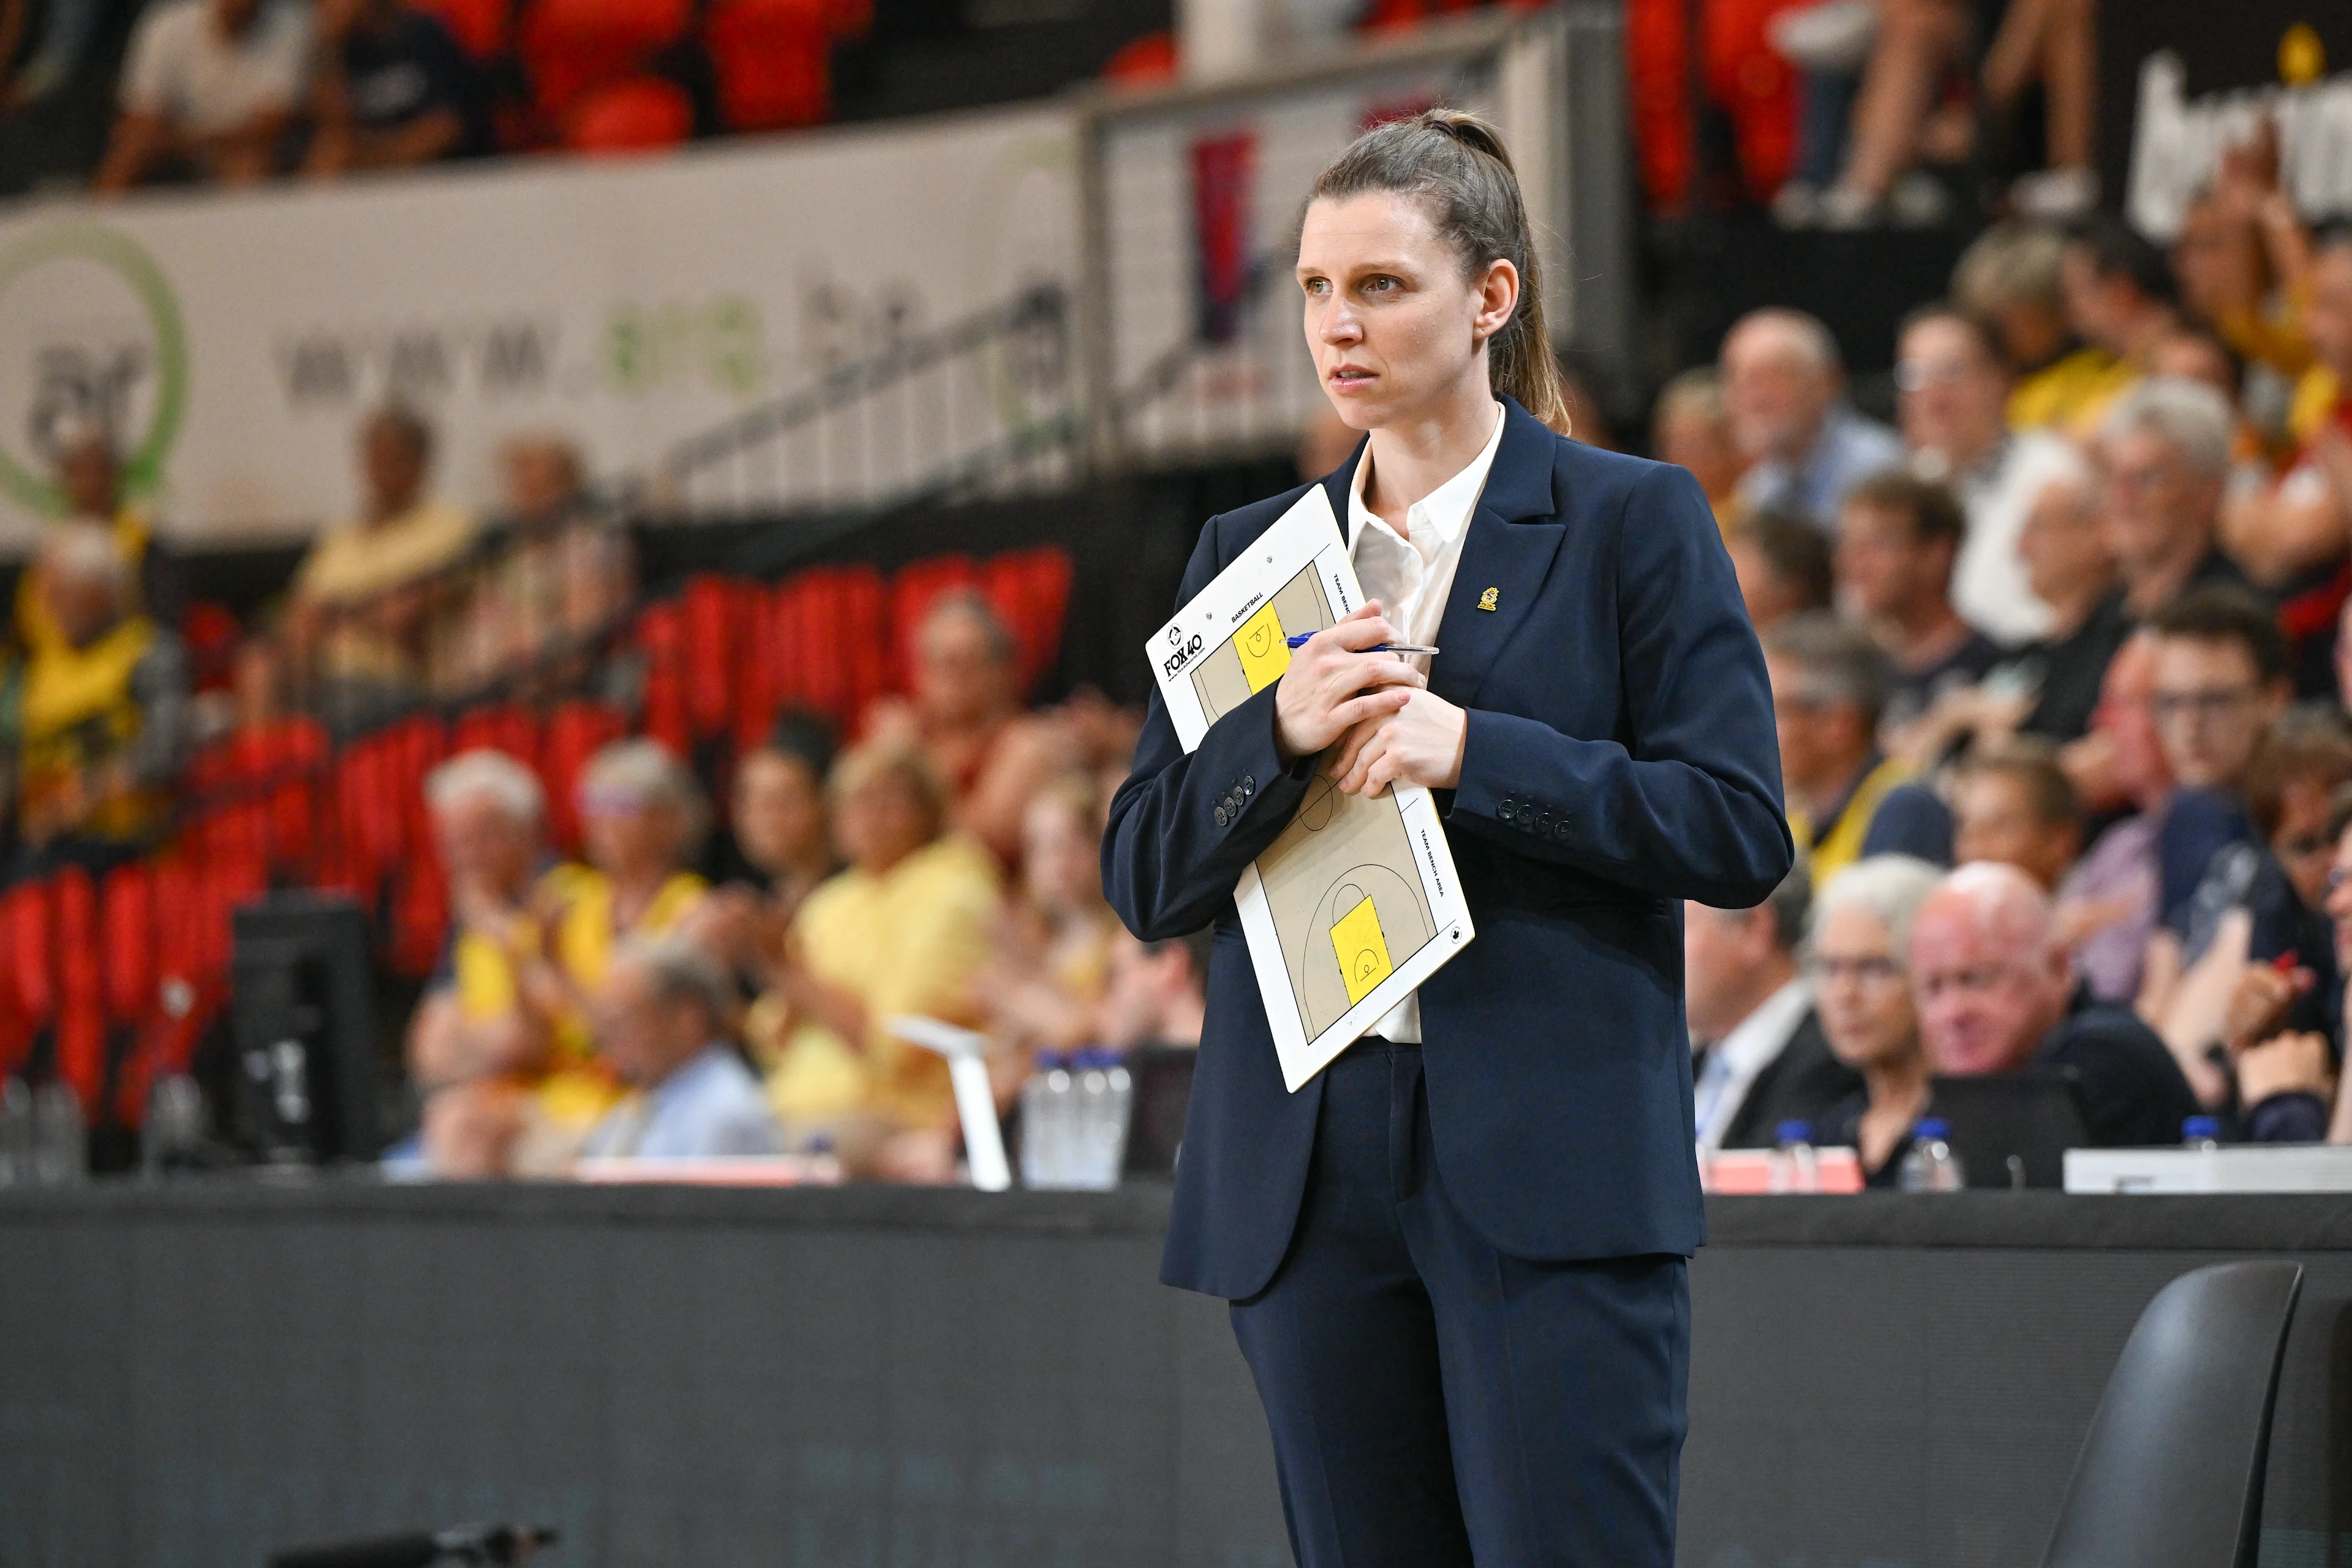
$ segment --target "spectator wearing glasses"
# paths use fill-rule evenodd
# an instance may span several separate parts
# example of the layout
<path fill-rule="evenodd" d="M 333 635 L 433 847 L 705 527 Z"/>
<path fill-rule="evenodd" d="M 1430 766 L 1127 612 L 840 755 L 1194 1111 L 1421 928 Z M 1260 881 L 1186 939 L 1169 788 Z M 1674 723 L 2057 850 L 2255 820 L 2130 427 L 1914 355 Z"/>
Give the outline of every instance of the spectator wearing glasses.
<path fill-rule="evenodd" d="M 1861 1076 L 1863 1087 L 1823 1113 L 1815 1125 L 1816 1143 L 1855 1147 L 1869 1187 L 1895 1186 L 1913 1126 L 1927 1102 L 1930 1068 L 1923 1050 L 1908 968 L 1908 945 L 1913 919 L 1943 874 L 1940 868 L 1911 857 L 1889 855 L 1860 860 L 1825 881 L 1812 909 L 1806 964 L 1823 1035 L 1833 1057 Z"/>
<path fill-rule="evenodd" d="M 1899 851 L 1938 862 L 1949 861 L 1949 816 L 1930 793 L 1912 784 L 1909 767 L 1879 752 L 1875 736 L 1893 681 L 1885 656 L 1867 632 L 1824 611 L 1791 616 L 1762 637 L 1772 692 L 1790 826 L 1799 847 L 1810 853 L 1814 875 L 1822 879 L 1865 855 Z"/>
<path fill-rule="evenodd" d="M 595 997 L 604 990 L 616 948 L 632 936 L 657 936 L 685 928 L 698 917 L 709 889 L 703 878 L 690 869 L 708 824 L 708 805 L 691 773 L 656 742 L 642 739 L 615 742 L 594 753 L 580 777 L 579 798 L 586 864 L 559 866 L 542 879 L 538 900 L 548 932 L 548 954 L 562 986 L 552 1005 L 559 1061 L 565 1070 L 540 1090 L 540 1104 L 552 1123 L 576 1137 L 611 1108 L 619 1089 L 596 1054 L 591 1018 Z"/>
<path fill-rule="evenodd" d="M 2102 422 L 2100 437 L 2108 542 L 2117 563 L 2129 614 L 2144 619 L 2191 587 L 2216 584 L 2246 585 L 2245 574 L 2217 546 L 2219 507 L 2229 474 L 2234 423 L 2228 403 L 2209 385 L 2178 379 L 2158 378 L 2143 382 L 2116 403 Z"/>
<path fill-rule="evenodd" d="M 2046 741 L 2021 737 L 1972 752 L 1955 767 L 1947 788 L 1954 818 L 1954 859 L 1961 865 L 1982 860 L 2011 865 L 2026 873 L 2046 893 L 2054 892 L 2076 860 L 2083 844 L 2080 803 L 2058 760 L 2056 748 Z"/>
<path fill-rule="evenodd" d="M 2131 1013 L 2098 1005 L 2077 986 L 2048 900 L 2028 876 L 2012 867 L 1978 862 L 1949 873 L 1917 910 L 1910 938 L 1911 971 L 1926 1054 L 1935 1072 L 1958 1076 L 2005 1073 L 2037 1066 L 2068 1071 L 2079 1089 L 2091 1143 L 2101 1148 L 2178 1143 L 2184 1119 L 2199 1112 L 2199 1103 L 2163 1043 Z"/>
<path fill-rule="evenodd" d="M 2020 729 L 2065 744 L 2087 733 L 2105 675 L 2132 629 L 2112 553 L 2088 473 L 2045 483 L 2030 506 L 2017 543 L 2031 591 L 2050 612 L 2045 635 L 2026 652 L 2039 679 Z"/>
<path fill-rule="evenodd" d="M 2174 1052 L 2199 1099 L 2219 1109 L 2231 1094 L 2230 1055 L 2283 1030 L 2336 1035 L 2340 1011 L 2327 902 L 2336 847 L 2332 809 L 2336 793 L 2352 781 L 2352 735 L 2341 716 L 2325 705 L 2289 709 L 2264 734 L 2246 776 L 2246 801 L 2256 837 L 2217 852 L 2171 931 L 2158 934 L 2151 948 L 2140 1010 Z M 2184 951 L 2196 961 L 2181 972 Z"/>
<path fill-rule="evenodd" d="M 1834 580 L 1832 545 L 1811 521 L 1783 513 L 1767 513 L 1744 519 L 1730 533 L 1726 542 L 1753 627 L 1760 634 L 1792 615 L 1832 607 Z"/>
<path fill-rule="evenodd" d="M 1861 479 L 1901 461 L 1901 441 L 1892 430 L 1857 413 L 1844 398 L 1844 371 L 1835 338 L 1820 320 L 1801 311 L 1767 308 L 1742 318 L 1723 341 L 1721 364 L 1727 407 L 1739 453 L 1750 464 L 1739 485 L 1739 504 L 1748 511 L 1786 510 L 1806 517 L 1825 530 L 1833 528 L 1847 494 Z"/>
<path fill-rule="evenodd" d="M 1949 304 L 1933 304 L 1912 312 L 1899 335 L 1896 374 L 1899 424 L 1916 472 L 1951 485 L 1966 515 L 1966 535 L 1953 570 L 1950 600 L 1958 616 L 1992 640 L 2008 647 L 2048 636 L 2052 628 L 2052 608 L 2034 594 L 2018 544 L 2031 506 L 2048 484 L 2083 478 L 2085 468 L 2071 445 L 2042 431 L 2010 432 L 2005 416 L 2012 382 L 1989 329 Z"/>
<path fill-rule="evenodd" d="M 1811 869 L 1801 857 L 1764 903 L 1751 910 L 1720 910 L 1696 903 L 1685 905 L 1685 1004 L 1694 1047 L 1695 1123 L 1697 1145 L 1704 1153 L 1723 1148 L 1771 1147 L 1784 1120 L 1813 1121 L 1859 1088 L 1859 1079 L 1830 1053 L 1812 1004 L 1811 988 L 1795 961 L 1810 907 Z"/>

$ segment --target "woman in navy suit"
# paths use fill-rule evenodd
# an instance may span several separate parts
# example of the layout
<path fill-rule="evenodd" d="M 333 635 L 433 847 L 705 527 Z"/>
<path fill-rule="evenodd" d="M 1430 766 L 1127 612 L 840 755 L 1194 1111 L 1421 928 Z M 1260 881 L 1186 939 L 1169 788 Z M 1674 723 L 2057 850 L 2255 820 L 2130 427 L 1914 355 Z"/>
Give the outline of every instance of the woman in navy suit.
<path fill-rule="evenodd" d="M 1469 115 L 1436 110 L 1367 132 L 1318 180 L 1303 223 L 1297 267 L 1307 342 L 1339 417 L 1369 437 L 1327 479 L 1369 603 L 1298 649 L 1282 679 L 1221 719 L 1188 755 L 1155 700 L 1103 847 L 1106 889 L 1138 937 L 1166 940 L 1214 921 L 1209 1000 L 1162 1279 L 1224 1298 L 1269 1418 L 1295 1556 L 1304 1565 L 1668 1567 L 1672 1561 L 1689 1337 L 1685 1260 L 1702 1239 L 1689 1050 L 1682 1007 L 1681 900 L 1739 908 L 1759 902 L 1792 865 L 1765 668 L 1706 500 L 1686 472 L 1570 442 L 1518 185 L 1496 132 Z M 1297 1093 L 1286 1090 L 1233 901 L 1236 878 L 1286 827 L 1319 767 L 1353 793 L 1415 784 L 1434 791 L 1477 933 L 1460 954 Z M 1192 558 L 1179 603 L 1188 601 L 1301 495 L 1304 488 L 1212 520 Z M 1385 642 L 1437 644 L 1433 661 L 1370 651 Z"/>

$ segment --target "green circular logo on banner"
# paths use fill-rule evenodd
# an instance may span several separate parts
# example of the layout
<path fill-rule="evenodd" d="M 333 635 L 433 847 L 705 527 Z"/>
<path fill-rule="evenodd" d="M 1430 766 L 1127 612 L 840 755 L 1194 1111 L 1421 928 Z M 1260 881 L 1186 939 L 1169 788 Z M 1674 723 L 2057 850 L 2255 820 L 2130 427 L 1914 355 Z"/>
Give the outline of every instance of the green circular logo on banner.
<path fill-rule="evenodd" d="M 184 327 L 178 304 L 162 270 L 138 243 L 119 231 L 94 225 L 74 225 L 42 233 L 0 254 L 0 295 L 38 267 L 58 261 L 80 260 L 102 266 L 129 288 L 142 308 L 150 332 L 157 381 L 153 409 L 146 429 L 121 456 L 122 486 L 126 495 L 150 494 L 160 486 L 165 460 L 184 416 L 189 372 Z M 35 511 L 62 513 L 67 501 L 58 485 L 0 448 L 0 492 Z"/>

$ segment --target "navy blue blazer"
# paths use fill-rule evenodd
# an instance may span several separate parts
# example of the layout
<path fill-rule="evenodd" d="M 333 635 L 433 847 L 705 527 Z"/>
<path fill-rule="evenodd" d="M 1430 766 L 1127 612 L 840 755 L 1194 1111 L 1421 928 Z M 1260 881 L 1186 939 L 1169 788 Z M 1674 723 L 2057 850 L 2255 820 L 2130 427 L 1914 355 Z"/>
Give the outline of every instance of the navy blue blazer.
<path fill-rule="evenodd" d="M 1433 1151 L 1449 1194 L 1469 1223 L 1505 1254 L 1548 1261 L 1693 1251 L 1704 1238 L 1683 985 L 1681 899 L 1741 908 L 1759 903 L 1792 866 L 1766 668 L 1707 501 L 1686 471 L 1570 442 L 1511 403 L 1502 440 L 1465 540 L 1429 689 L 1469 711 L 1459 787 L 1437 797 L 1475 928 L 1475 941 L 1420 989 L 1425 1080 Z M 1129 779 L 1113 799 L 1102 859 L 1108 900 L 1139 939 L 1168 940 L 1215 921 L 1202 1034 L 1161 1278 L 1170 1284 L 1239 1300 L 1264 1289 L 1287 1249 L 1306 1185 L 1322 1079 L 1286 1090 L 1233 899 L 1236 878 L 1286 826 L 1311 778 L 1315 759 L 1282 758 L 1270 686 L 1217 721 L 1188 756 L 1155 696 Z M 1304 487 L 1211 520 L 1187 567 L 1179 603 L 1189 601 L 1306 491 Z M 1356 458 L 1322 481 L 1344 528 Z"/>

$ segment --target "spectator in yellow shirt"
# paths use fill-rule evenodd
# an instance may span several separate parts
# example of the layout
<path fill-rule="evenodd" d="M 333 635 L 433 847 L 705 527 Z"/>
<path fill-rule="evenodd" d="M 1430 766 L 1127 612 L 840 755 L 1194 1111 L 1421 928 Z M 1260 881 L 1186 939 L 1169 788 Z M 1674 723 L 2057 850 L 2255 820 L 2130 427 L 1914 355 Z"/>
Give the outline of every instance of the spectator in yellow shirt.
<path fill-rule="evenodd" d="M 1989 229 L 1965 250 L 1953 275 L 1952 294 L 1960 308 L 1990 326 L 2016 377 L 2007 405 L 2007 421 L 2013 430 L 2072 431 L 2082 422 L 2089 406 L 2110 395 L 2117 371 L 2111 354 L 2076 342 L 2069 326 L 2061 273 L 2066 241 L 2062 230 L 2044 225 L 2009 221 Z"/>
<path fill-rule="evenodd" d="M 394 405 L 369 416 L 360 441 L 364 498 L 359 517 L 323 534 L 305 558 L 294 580 L 289 627 L 297 658 L 319 686 L 329 721 L 346 727 L 361 726 L 423 693 L 436 623 L 457 598 L 451 571 L 475 545 L 476 523 L 470 514 L 425 493 L 435 443 L 432 428 L 414 414 Z"/>
<path fill-rule="evenodd" d="M 768 1079 L 771 1100 L 793 1139 L 831 1135 L 852 1169 L 887 1163 L 894 1134 L 913 1134 L 928 1145 L 913 1161 L 930 1172 L 952 1159 L 954 1107 L 944 1060 L 893 1037 L 884 1021 L 894 1015 L 922 1015 L 968 1026 L 980 1021 L 972 979 L 990 959 L 1000 890 L 994 860 L 971 839 L 947 833 L 949 797 L 921 751 L 904 741 L 870 742 L 842 757 L 829 784 L 837 841 L 851 865 L 809 895 L 792 931 L 774 999 L 783 1007 L 782 1047 Z"/>

